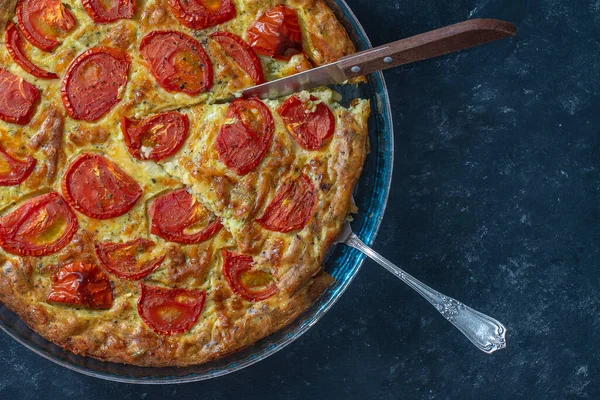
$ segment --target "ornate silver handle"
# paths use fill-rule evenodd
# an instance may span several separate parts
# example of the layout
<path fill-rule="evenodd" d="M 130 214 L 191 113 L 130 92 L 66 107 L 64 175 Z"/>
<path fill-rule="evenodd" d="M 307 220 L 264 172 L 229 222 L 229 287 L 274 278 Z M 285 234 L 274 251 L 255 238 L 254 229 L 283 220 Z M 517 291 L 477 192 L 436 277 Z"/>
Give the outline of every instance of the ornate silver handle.
<path fill-rule="evenodd" d="M 490 354 L 506 347 L 506 329 L 502 323 L 463 304 L 454 299 L 440 293 L 419 281 L 380 255 L 362 242 L 355 234 L 351 233 L 343 242 L 362 252 L 407 284 L 429 301 L 441 314 L 464 334 L 473 344 L 486 353 Z"/>

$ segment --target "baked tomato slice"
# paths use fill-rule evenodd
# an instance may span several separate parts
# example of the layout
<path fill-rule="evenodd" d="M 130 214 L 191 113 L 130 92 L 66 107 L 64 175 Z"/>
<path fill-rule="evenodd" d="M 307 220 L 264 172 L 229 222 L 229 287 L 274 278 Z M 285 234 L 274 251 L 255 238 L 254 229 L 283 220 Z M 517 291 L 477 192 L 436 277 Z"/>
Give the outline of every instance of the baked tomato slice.
<path fill-rule="evenodd" d="M 70 242 L 78 227 L 78 222 L 74 213 L 63 198 L 55 191 L 29 199 L 9 214 L 0 218 L 0 247 L 12 254 L 20 256 L 44 256 L 57 252 Z"/>
<path fill-rule="evenodd" d="M 262 160 L 270 146 L 274 130 L 274 122 L 269 108 L 261 101 L 257 99 L 236 99 L 230 103 L 226 116 L 227 122 L 221 128 L 215 142 L 215 148 L 221 161 L 240 175 L 244 175 L 253 170 Z"/>
<path fill-rule="evenodd" d="M 279 107 L 278 112 L 281 116 L 288 131 L 297 143 L 302 147 L 309 150 L 319 150 L 325 143 L 325 141 L 333 135 L 335 126 L 335 119 L 329 107 L 312 95 L 306 100 L 301 100 L 294 95 L 289 98 Z"/>
<path fill-rule="evenodd" d="M 282 5 L 277 5 L 260 16 L 250 27 L 247 32 L 247 37 L 251 47 L 259 54 L 282 60 L 288 60 L 294 55 L 303 52 L 302 41 L 302 35 L 296 10 Z"/>
<path fill-rule="evenodd" d="M 161 264 L 164 259 L 164 255 L 158 257 L 152 256 L 152 249 L 156 246 L 153 241 L 141 238 L 122 243 L 106 242 L 100 243 L 96 245 L 96 253 L 101 263 L 108 271 L 121 278 L 131 280 L 138 280 L 150 274 Z"/>
<path fill-rule="evenodd" d="M 223 249 L 221 251 L 223 260 L 222 273 L 233 291 L 238 295 L 249 301 L 259 301 L 264 300 L 272 296 L 277 291 L 277 287 L 270 273 L 265 271 L 253 269 L 253 260 L 251 256 L 236 254 Z"/>
<path fill-rule="evenodd" d="M 184 25 L 189 28 L 198 30 L 217 25 L 232 19 L 236 16 L 236 11 L 232 0 L 168 0 L 168 3 L 174 16 Z"/>
<path fill-rule="evenodd" d="M 121 125 L 126 145 L 131 155 L 136 158 L 142 160 L 151 160 L 160 161 L 176 153 L 184 143 L 189 131 L 189 120 L 187 116 L 178 112 L 170 111 L 145 118 L 141 120 L 130 119 L 122 116 Z"/>
<path fill-rule="evenodd" d="M 40 96 L 40 92 L 36 87 L 19 77 L 1 68 L 0 69 L 0 119 L 10 123 L 25 125 L 30 121 L 34 113 L 36 103 Z"/>
<path fill-rule="evenodd" d="M 22 31 L 26 39 L 33 45 L 44 51 L 52 51 L 61 43 L 60 40 L 75 27 L 76 21 L 70 11 L 58 0 L 19 0 L 16 7 L 16 12 L 17 24 Z"/>
<path fill-rule="evenodd" d="M 114 48 L 99 46 L 87 50 L 78 56 L 69 66 L 61 82 L 61 94 L 63 103 L 68 113 L 73 119 L 89 121 L 95 121 L 107 113 L 121 98 L 128 79 L 128 73 L 131 62 L 129 55 L 122 51 Z"/>
<path fill-rule="evenodd" d="M 28 178 L 32 172 L 37 162 L 37 160 L 31 156 L 27 155 L 25 159 L 21 160 L 10 155 L 5 149 L 0 146 L 0 186 L 11 186 L 18 185 Z"/>
<path fill-rule="evenodd" d="M 150 205 L 148 211 L 151 227 L 151 233 L 170 241 L 185 244 L 193 244 L 202 242 L 208 239 L 217 233 L 222 227 L 220 219 L 198 202 L 196 198 L 188 192 L 186 188 L 182 188 L 177 190 L 161 195 L 154 199 Z"/>
<path fill-rule="evenodd" d="M 287 183 L 280 187 L 262 215 L 257 221 L 262 226 L 267 230 L 281 232 L 285 233 L 290 231 L 302 229 L 311 219 L 316 202 L 316 191 L 314 185 L 309 177 L 305 174 L 301 174 L 299 178 Z"/>
<path fill-rule="evenodd" d="M 82 5 L 89 16 L 97 23 L 106 23 L 121 19 L 125 19 L 132 18 L 135 13 L 136 5 L 134 0 L 82 0 Z"/>
<path fill-rule="evenodd" d="M 107 309 L 111 308 L 113 300 L 112 290 L 109 278 L 98 266 L 82 262 L 72 262 L 62 267 L 57 273 L 52 276 L 53 283 L 47 301 L 51 303 L 60 303 L 78 305 L 95 309 Z"/>
<path fill-rule="evenodd" d="M 260 61 L 250 46 L 246 43 L 238 36 L 232 33 L 220 31 L 210 35 L 239 66 L 244 70 L 257 85 L 265 82 L 262 66 Z"/>
<path fill-rule="evenodd" d="M 139 184 L 122 170 L 119 166 L 105 157 L 98 154 L 85 153 L 75 159 L 68 167 L 63 179 L 62 186 L 63 194 L 72 207 L 86 216 L 97 219 L 107 219 L 120 216 L 132 209 L 142 194 L 142 190 Z"/>
<path fill-rule="evenodd" d="M 143 38 L 140 45 L 140 51 L 144 59 L 148 64 L 150 71 L 162 88 L 170 92 L 181 92 L 191 95 L 195 95 L 207 91 L 212 87 L 213 79 L 213 73 L 211 61 L 200 43 L 190 36 L 180 32 L 170 31 L 153 31 Z"/>
<path fill-rule="evenodd" d="M 198 320 L 203 310 L 206 297 L 206 292 L 201 290 L 193 290 L 178 288 L 172 289 L 145 285 L 141 283 L 141 295 L 138 301 L 138 312 L 140 316 L 147 325 L 158 334 L 165 335 L 170 335 L 183 333 L 191 329 Z"/>
<path fill-rule="evenodd" d="M 44 70 L 34 64 L 28 59 L 23 49 L 23 39 L 16 25 L 11 22 L 6 29 L 5 35 L 6 47 L 13 60 L 27 72 L 41 79 L 56 79 L 59 77 L 55 74 Z"/>

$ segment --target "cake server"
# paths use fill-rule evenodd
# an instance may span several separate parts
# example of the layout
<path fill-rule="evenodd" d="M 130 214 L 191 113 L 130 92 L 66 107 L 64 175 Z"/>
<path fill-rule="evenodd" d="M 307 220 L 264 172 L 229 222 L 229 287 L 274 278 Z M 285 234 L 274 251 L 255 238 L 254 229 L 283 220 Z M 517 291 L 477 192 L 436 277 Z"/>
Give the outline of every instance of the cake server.
<path fill-rule="evenodd" d="M 358 250 L 383 267 L 416 291 L 428 301 L 450 322 L 457 328 L 478 348 L 484 352 L 489 354 L 506 347 L 506 328 L 502 323 L 491 317 L 471 308 L 452 298 L 440 293 L 416 279 L 366 245 L 352 230 L 350 223 L 346 221 L 335 243 L 343 243 Z"/>
<path fill-rule="evenodd" d="M 400 40 L 374 48 L 365 50 L 342 58 L 335 62 L 249 88 L 242 91 L 238 96 L 245 97 L 275 98 L 291 94 L 298 91 L 326 85 L 342 83 L 352 78 L 401 65 L 436 57 L 515 35 L 517 30 L 514 25 L 508 22 L 491 19 L 473 19 Z"/>

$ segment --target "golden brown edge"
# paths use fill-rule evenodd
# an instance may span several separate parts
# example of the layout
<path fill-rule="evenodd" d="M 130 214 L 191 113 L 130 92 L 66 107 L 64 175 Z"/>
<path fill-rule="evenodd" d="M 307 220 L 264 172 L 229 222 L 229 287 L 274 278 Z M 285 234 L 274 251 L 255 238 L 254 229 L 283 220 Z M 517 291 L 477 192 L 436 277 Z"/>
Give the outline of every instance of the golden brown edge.
<path fill-rule="evenodd" d="M 18 0 L 0 0 L 0 33 L 1 37 L 0 42 L 3 42 L 4 38 L 4 35 L 7 23 L 12 18 L 17 1 Z"/>
<path fill-rule="evenodd" d="M 301 26 L 308 45 L 308 58 L 317 66 L 333 62 L 343 57 L 355 52 L 355 47 L 343 26 L 329 6 L 322 0 L 289 0 L 289 4 L 296 7 L 301 16 Z"/>
<path fill-rule="evenodd" d="M 329 153 L 336 157 L 332 166 L 336 173 L 336 193 L 329 200 L 328 209 L 319 209 L 313 217 L 310 224 L 315 224 L 314 231 L 319 231 L 318 226 L 322 220 L 333 220 L 335 225 L 332 229 L 326 230 L 325 236 L 321 238 L 323 244 L 319 255 L 317 263 L 310 262 L 304 257 L 300 257 L 301 263 L 293 266 L 281 278 L 278 286 L 290 293 L 300 289 L 310 278 L 320 271 L 325 257 L 338 236 L 346 219 L 350 213 L 353 202 L 352 195 L 356 183 L 361 175 L 368 149 L 368 117 L 370 113 L 370 104 L 366 103 L 362 114 L 357 116 L 348 111 L 340 112 L 339 117 L 342 123 L 337 126 L 334 134 L 336 147 L 329 149 Z M 327 214 L 326 218 L 320 215 Z M 358 116 L 362 120 L 356 120 Z"/>
<path fill-rule="evenodd" d="M 183 360 L 175 358 L 166 351 L 173 351 L 172 347 L 165 351 L 166 347 L 157 347 L 146 352 L 137 357 L 133 357 L 124 350 L 118 351 L 93 352 L 81 348 L 77 342 L 71 342 L 57 331 L 51 328 L 43 313 L 39 312 L 28 304 L 19 293 L 29 290 L 29 273 L 25 271 L 27 263 L 13 264 L 9 259 L 0 259 L 0 266 L 4 271 L 6 280 L 0 280 L 0 301 L 19 316 L 29 327 L 43 337 L 57 345 L 80 355 L 95 358 L 100 360 L 142 366 L 156 367 L 163 366 L 176 366 L 181 367 L 200 364 L 240 350 L 275 332 L 292 322 L 303 312 L 310 307 L 317 298 L 331 283 L 334 279 L 324 272 L 318 275 L 277 309 L 270 310 L 265 307 L 255 314 L 247 314 L 244 318 L 237 320 L 224 341 L 226 345 L 218 346 L 218 349 L 207 352 L 199 352 L 195 358 Z"/>

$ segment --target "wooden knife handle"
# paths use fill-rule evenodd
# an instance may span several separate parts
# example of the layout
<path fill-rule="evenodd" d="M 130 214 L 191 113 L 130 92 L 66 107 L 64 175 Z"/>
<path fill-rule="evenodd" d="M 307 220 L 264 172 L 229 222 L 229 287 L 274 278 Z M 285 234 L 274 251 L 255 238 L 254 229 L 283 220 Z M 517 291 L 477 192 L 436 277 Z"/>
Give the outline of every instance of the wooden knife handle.
<path fill-rule="evenodd" d="M 338 60 L 338 64 L 349 79 L 355 77 L 409 63 L 432 58 L 507 37 L 514 36 L 517 28 L 509 22 L 491 19 L 473 19 L 421 34 L 357 53 Z"/>

